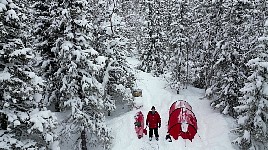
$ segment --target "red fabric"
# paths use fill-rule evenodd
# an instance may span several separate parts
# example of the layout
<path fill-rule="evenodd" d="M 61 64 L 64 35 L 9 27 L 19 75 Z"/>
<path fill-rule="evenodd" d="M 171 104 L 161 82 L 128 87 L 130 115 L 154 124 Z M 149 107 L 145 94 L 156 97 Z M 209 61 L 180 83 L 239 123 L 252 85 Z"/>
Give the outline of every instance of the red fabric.
<path fill-rule="evenodd" d="M 177 101 L 172 104 L 169 111 L 169 115 L 175 110 L 178 108 L 182 108 L 182 107 L 186 108 L 190 110 L 192 110 L 192 108 L 189 104 L 188 102 L 180 100 L 181 101 Z"/>
<path fill-rule="evenodd" d="M 170 129 L 168 133 L 176 140 L 177 140 L 180 135 L 183 139 L 189 139 L 191 142 L 194 137 L 196 133 L 196 131 L 194 127 L 190 125 L 188 125 L 188 128 L 186 132 L 183 132 L 181 126 L 181 124 L 180 123 L 176 124 Z"/>
<path fill-rule="evenodd" d="M 190 105 L 185 101 L 178 101 L 174 103 L 173 103 L 171 107 L 170 106 L 168 128 L 168 132 L 176 141 L 180 135 L 183 139 L 188 139 L 192 141 L 197 131 L 197 121 L 194 114 L 191 110 L 192 109 Z M 187 129 L 182 129 L 183 124 L 184 125 L 186 125 Z"/>
<path fill-rule="evenodd" d="M 144 134 L 147 135 L 147 130 L 146 127 L 143 131 Z"/>
<path fill-rule="evenodd" d="M 158 128 L 158 123 L 161 124 L 161 120 L 160 116 L 156 110 L 154 114 L 153 115 L 152 111 L 149 111 L 147 115 L 146 124 L 150 125 L 149 126 L 149 128 Z"/>
<path fill-rule="evenodd" d="M 135 126 L 135 130 L 138 137 L 142 137 L 144 132 L 143 129 L 144 131 L 144 117 L 141 111 L 139 111 L 138 113 L 137 111 L 135 118 L 135 122 L 139 122 L 140 124 L 139 128 L 138 126 Z"/>

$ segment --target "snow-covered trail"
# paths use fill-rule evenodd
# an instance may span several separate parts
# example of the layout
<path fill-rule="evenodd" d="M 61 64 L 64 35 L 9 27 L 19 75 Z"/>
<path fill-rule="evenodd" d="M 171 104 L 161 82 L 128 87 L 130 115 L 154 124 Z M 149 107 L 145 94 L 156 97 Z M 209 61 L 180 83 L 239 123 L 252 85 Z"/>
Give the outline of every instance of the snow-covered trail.
<path fill-rule="evenodd" d="M 208 100 L 200 100 L 199 98 L 204 96 L 204 91 L 202 90 L 191 87 L 177 94 L 165 89 L 166 81 L 158 77 L 153 77 L 151 74 L 137 71 L 137 86 L 143 90 L 143 96 L 136 99 L 142 102 L 143 107 L 137 110 L 134 110 L 122 115 L 109 120 L 107 122 L 112 131 L 114 138 L 112 146 L 112 150 L 176 150 L 180 149 L 195 150 L 230 150 L 234 149 L 229 138 L 229 127 L 225 118 L 221 115 L 210 108 Z M 165 138 L 167 131 L 168 113 L 170 105 L 177 100 L 186 100 L 191 105 L 197 119 L 198 130 L 192 142 L 180 138 L 177 140 L 173 140 L 171 143 L 166 141 Z M 140 110 L 142 111 L 145 117 L 152 106 L 155 106 L 161 117 L 162 121 L 162 126 L 159 130 L 160 137 L 158 142 L 154 139 L 151 141 L 148 140 L 148 134 L 141 139 L 137 138 L 134 128 L 134 115 Z M 128 61 L 134 68 L 139 62 L 135 59 L 129 57 Z"/>

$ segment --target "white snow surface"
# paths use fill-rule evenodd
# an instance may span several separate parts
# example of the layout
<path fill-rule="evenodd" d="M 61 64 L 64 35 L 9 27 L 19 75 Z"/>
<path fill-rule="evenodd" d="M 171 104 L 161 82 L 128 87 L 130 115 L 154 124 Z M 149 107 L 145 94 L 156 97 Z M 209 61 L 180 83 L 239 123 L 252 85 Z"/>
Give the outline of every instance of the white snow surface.
<path fill-rule="evenodd" d="M 8 8 L 5 7 L 7 6 L 2 3 L 0 3 L 0 12 L 2 12 Z"/>
<path fill-rule="evenodd" d="M 199 89 L 189 86 L 178 94 L 167 88 L 166 87 L 166 81 L 160 77 L 153 77 L 151 74 L 140 71 L 136 71 L 137 83 L 137 87 L 142 89 L 142 97 L 136 98 L 138 106 L 139 105 L 143 107 L 131 111 L 121 115 L 117 115 L 112 113 L 111 117 L 107 118 L 107 124 L 111 129 L 113 138 L 112 150 L 177 150 L 181 149 L 186 150 L 229 150 L 236 149 L 232 146 L 231 141 L 232 137 L 230 133 L 230 129 L 234 128 L 233 120 L 211 109 L 210 105 L 210 101 L 203 98 L 205 93 L 204 89 Z M 198 130 L 192 142 L 191 141 L 182 139 L 180 136 L 178 140 L 172 139 L 172 142 L 166 142 L 165 137 L 167 132 L 168 116 L 169 109 L 173 102 L 178 100 L 185 100 L 192 106 L 192 110 L 197 119 Z M 147 114 L 153 105 L 155 106 L 160 115 L 162 121 L 162 125 L 159 129 L 159 142 L 154 139 L 150 141 L 147 133 L 142 139 L 138 139 L 134 129 L 134 116 L 138 111 L 142 111 L 146 119 Z M 128 61 L 133 68 L 138 65 L 139 61 L 133 58 L 128 58 Z"/>
<path fill-rule="evenodd" d="M 3 71 L 1 71 L 0 74 L 0 81 L 7 80 L 9 80 L 11 76 L 9 72 Z"/>
<path fill-rule="evenodd" d="M 6 12 L 6 16 L 5 17 L 7 22 L 14 19 L 14 20 L 18 20 L 19 18 L 16 13 L 12 8 L 11 10 L 9 10 Z"/>

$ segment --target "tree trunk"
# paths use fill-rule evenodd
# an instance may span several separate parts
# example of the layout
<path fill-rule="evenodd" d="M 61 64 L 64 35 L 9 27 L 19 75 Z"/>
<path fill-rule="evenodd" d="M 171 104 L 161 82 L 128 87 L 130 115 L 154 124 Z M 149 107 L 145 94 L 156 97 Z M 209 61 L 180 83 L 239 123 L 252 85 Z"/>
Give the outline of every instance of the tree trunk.
<path fill-rule="evenodd" d="M 57 102 L 55 104 L 55 110 L 56 112 L 60 112 L 60 104 L 61 103 Z"/>
<path fill-rule="evenodd" d="M 7 130 L 7 123 L 8 119 L 6 114 L 2 113 L 0 113 L 0 119 L 1 129 L 6 130 Z"/>
<path fill-rule="evenodd" d="M 86 136 L 85 127 L 84 129 L 81 133 L 81 137 L 82 141 L 81 143 L 82 145 L 81 149 L 83 150 L 87 150 L 86 141 Z"/>

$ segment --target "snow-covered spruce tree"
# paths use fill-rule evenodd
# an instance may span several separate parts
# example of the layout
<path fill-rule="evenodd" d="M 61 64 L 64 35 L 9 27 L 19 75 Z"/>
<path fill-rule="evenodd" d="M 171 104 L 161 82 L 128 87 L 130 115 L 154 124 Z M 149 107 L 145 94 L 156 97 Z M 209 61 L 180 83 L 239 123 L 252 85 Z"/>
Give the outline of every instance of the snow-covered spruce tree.
<path fill-rule="evenodd" d="M 44 84 L 42 79 L 36 75 L 32 66 L 34 56 L 35 56 L 34 52 L 27 41 L 28 35 L 27 30 L 24 28 L 27 21 L 25 15 L 27 3 L 23 3 L 22 1 L 2 0 L 0 3 L 0 22 L 1 26 L 0 41 L 0 91 L 0 111 L 2 115 L 4 114 L 7 124 L 3 130 L 0 130 L 0 141 L 1 149 L 58 149 L 57 135 L 53 132 L 57 124 L 55 115 L 47 110 L 43 105 L 42 93 Z"/>
<path fill-rule="evenodd" d="M 223 32 L 228 24 L 229 21 L 233 21 L 229 18 L 230 6 L 232 6 L 232 3 L 225 1 L 219 0 L 214 1 L 207 1 L 199 2 L 195 8 L 196 11 L 193 14 L 194 18 L 192 18 L 194 26 L 192 30 L 194 30 L 190 36 L 192 37 L 191 41 L 192 55 L 193 59 L 197 59 L 199 60 L 194 62 L 194 70 L 196 71 L 196 75 L 193 80 L 194 85 L 207 89 L 208 87 L 212 86 L 215 75 L 218 71 L 213 67 L 218 60 L 221 56 L 223 50 L 226 51 L 226 45 L 223 44 L 229 43 L 227 42 L 224 36 L 230 36 Z M 225 52 L 228 56 L 230 54 Z M 232 49 L 228 50 L 232 52 Z M 229 32 L 230 30 L 226 31 Z"/>
<path fill-rule="evenodd" d="M 220 1 L 212 5 L 212 12 L 215 12 L 221 17 L 211 16 L 213 22 L 212 27 L 215 38 L 212 38 L 210 42 L 213 44 L 214 50 L 211 50 L 212 57 L 210 61 L 211 68 L 210 72 L 211 72 L 208 86 L 207 93 L 206 93 L 208 97 L 213 97 L 213 101 L 211 104 L 211 106 L 217 109 L 224 114 L 228 114 L 234 117 L 236 112 L 233 109 L 234 106 L 237 106 L 239 94 L 239 90 L 243 85 L 243 74 L 237 74 L 240 72 L 239 68 L 241 68 L 243 64 L 240 59 L 242 59 L 240 52 L 242 51 L 240 45 L 238 41 L 237 41 L 240 34 L 243 33 L 236 31 L 239 29 L 235 23 L 236 20 L 239 15 L 237 12 L 241 6 L 239 4 L 235 7 L 232 3 Z M 244 21 L 240 23 L 248 24 Z M 213 15 L 214 13 L 210 14 Z M 231 14 L 234 13 L 234 15 Z"/>
<path fill-rule="evenodd" d="M 143 33 L 143 19 L 145 14 L 144 13 L 141 9 L 141 7 L 144 5 L 138 0 L 134 0 L 132 1 L 122 1 L 121 5 L 120 6 L 120 16 L 122 16 L 125 24 L 124 25 L 124 32 L 120 33 L 122 35 L 128 39 L 128 42 L 126 43 L 127 47 L 128 55 L 131 56 L 139 56 L 139 55 L 141 51 L 141 45 Z M 136 54 L 138 55 L 133 55 Z"/>
<path fill-rule="evenodd" d="M 94 49 L 101 55 L 105 56 L 107 58 L 105 61 L 103 66 L 98 73 L 97 78 L 102 85 L 104 89 L 104 102 L 105 110 L 109 112 L 113 111 L 116 107 L 116 103 L 122 102 L 130 106 L 134 105 L 133 104 L 133 99 L 131 93 L 132 87 L 130 77 L 132 74 L 127 63 L 125 59 L 128 54 L 128 49 L 127 45 L 131 46 L 130 45 L 127 38 L 125 38 L 123 33 L 125 32 L 126 24 L 123 20 L 123 18 L 119 15 L 123 15 L 123 10 L 121 10 L 123 2 L 117 1 L 109 1 L 107 0 L 102 3 L 92 4 L 94 10 L 92 14 L 93 18 L 93 23 L 94 31 L 92 44 Z"/>
<path fill-rule="evenodd" d="M 143 32 L 142 40 L 140 49 L 141 48 L 142 49 L 141 54 L 141 58 L 139 59 L 143 62 L 142 63 L 138 68 L 146 72 L 150 72 L 153 70 L 152 65 L 155 64 L 155 51 L 154 53 L 155 49 L 154 46 L 155 40 L 153 36 L 154 30 L 154 25 L 153 27 L 154 22 L 153 15 L 155 16 L 154 7 L 154 1 L 152 0 L 144 2 L 143 1 L 144 7 L 140 8 L 144 10 L 145 10 L 145 18 Z"/>
<path fill-rule="evenodd" d="M 211 106 L 218 109 L 223 113 L 235 117 L 236 113 L 233 108 L 238 105 L 238 98 L 241 94 L 238 90 L 243 87 L 244 81 L 244 70 L 245 68 L 244 63 L 248 58 L 247 53 L 253 54 L 249 52 L 249 48 L 255 45 L 253 44 L 257 37 L 258 36 L 250 31 L 256 29 L 251 25 L 253 21 L 255 25 L 259 20 L 253 20 L 253 4 L 247 2 L 243 2 L 239 1 L 230 3 L 229 2 L 221 3 L 219 11 L 221 18 L 216 22 L 221 22 L 221 27 L 216 28 L 216 32 L 215 37 L 213 40 L 215 48 L 212 54 L 213 56 L 211 64 L 212 64 L 211 71 L 211 76 L 209 84 L 210 88 L 207 89 L 207 97 L 213 97 L 213 101 L 211 104 Z"/>
<path fill-rule="evenodd" d="M 116 109 L 116 104 L 123 103 L 129 106 L 129 109 L 132 109 L 133 105 L 133 98 L 131 94 L 131 93 L 133 86 L 132 81 L 130 77 L 133 76 L 130 69 L 127 66 L 126 62 L 123 60 L 110 59 L 110 61 L 104 73 L 103 85 L 105 89 L 105 93 L 104 97 L 105 99 L 104 103 L 108 103 L 105 106 L 107 111 L 110 112 Z"/>
<path fill-rule="evenodd" d="M 195 12 L 192 12 L 193 16 L 192 22 L 193 24 L 192 34 L 190 35 L 191 39 L 190 38 L 191 44 L 191 54 L 194 60 L 199 60 L 194 62 L 193 70 L 195 71 L 195 75 L 192 80 L 195 86 L 201 87 L 203 88 L 207 88 L 211 85 L 210 80 L 212 77 L 214 69 L 212 69 L 213 63 L 213 58 L 214 60 L 213 54 L 215 50 L 215 43 L 218 39 L 219 30 L 221 22 L 220 19 L 222 15 L 223 11 L 222 1 L 201 1 L 194 5 L 190 6 L 195 8 Z"/>
<path fill-rule="evenodd" d="M 142 52 L 140 59 L 142 63 L 141 64 L 138 68 L 142 70 L 147 72 L 151 72 L 158 76 L 158 75 L 163 74 L 164 70 L 163 69 L 166 64 L 166 59 L 165 54 L 167 41 L 167 37 L 164 26 L 164 23 L 165 13 L 167 13 L 162 11 L 166 8 L 166 2 L 161 3 L 163 2 L 153 0 L 149 0 L 149 1 L 144 2 L 145 6 L 145 21 L 143 29 L 143 33 L 141 46 Z"/>
<path fill-rule="evenodd" d="M 268 97 L 267 93 L 268 79 L 268 69 L 267 54 L 265 55 L 266 59 L 262 58 L 256 58 L 251 60 L 246 64 L 249 68 L 250 75 L 248 77 L 244 87 L 240 89 L 243 94 L 239 101 L 239 106 L 234 108 L 239 115 L 237 118 L 238 127 L 234 131 L 240 136 L 232 142 L 236 144 L 242 149 L 255 149 L 262 150 L 267 149 L 268 135 L 267 129 L 268 127 Z"/>
<path fill-rule="evenodd" d="M 107 48 L 108 52 L 111 51 L 108 55 L 110 59 L 109 63 L 111 64 L 112 68 L 110 68 L 112 72 L 109 72 L 110 77 L 112 77 L 112 86 L 115 86 L 114 91 L 113 97 L 117 97 L 120 96 L 124 103 L 125 103 L 129 106 L 131 106 L 130 109 L 132 109 L 133 103 L 133 97 L 131 93 L 133 89 L 134 82 L 133 78 L 134 74 L 126 60 L 126 57 L 129 56 L 134 46 L 131 42 L 130 38 L 124 33 L 127 33 L 128 22 L 123 21 L 126 14 L 124 14 L 124 10 L 122 10 L 122 5 L 124 1 L 125 0 L 117 0 L 115 5 L 114 6 L 118 11 L 114 12 L 112 22 L 113 20 L 113 24 L 114 34 L 110 40 L 109 41 L 109 45 Z"/>
<path fill-rule="evenodd" d="M 53 49 L 54 45 L 55 47 L 55 42 L 63 32 L 61 28 L 54 27 L 56 23 L 53 19 L 52 15 L 57 8 L 57 3 L 52 0 L 47 0 L 45 1 L 39 1 L 33 2 L 32 7 L 33 11 L 33 15 L 31 19 L 34 23 L 32 32 L 33 38 L 32 42 L 34 46 L 33 47 L 36 53 L 36 63 L 38 67 L 36 70 L 38 71 L 39 75 L 43 77 L 46 82 L 46 87 L 44 93 L 44 98 L 45 102 L 49 105 L 55 105 L 55 111 L 60 111 L 61 107 L 59 106 L 60 102 L 59 97 L 60 99 L 59 85 L 54 75 L 60 67 L 58 61 L 57 57 L 57 53 Z M 54 111 L 54 109 L 51 110 Z"/>
<path fill-rule="evenodd" d="M 211 45 L 209 44 L 211 33 L 208 31 L 210 31 L 210 27 L 211 21 L 210 22 L 211 12 L 211 4 L 207 3 L 211 1 L 202 1 L 204 2 L 199 2 L 193 6 L 189 6 L 195 8 L 195 12 L 192 12 L 193 19 L 192 24 L 193 29 L 190 42 L 194 44 L 191 45 L 191 54 L 193 58 L 193 60 L 199 60 L 197 61 L 193 61 L 193 65 L 192 69 L 194 73 L 194 75 L 191 79 L 194 86 L 200 88 L 207 88 L 208 80 L 209 68 L 208 70 L 210 57 L 208 47 Z"/>
<path fill-rule="evenodd" d="M 244 78 L 244 74 L 239 71 L 239 67 L 237 65 L 239 58 L 239 57 L 238 53 L 234 52 L 233 54 L 222 54 L 219 59 L 215 64 L 213 67 L 215 70 L 219 70 L 218 72 L 212 80 L 214 84 L 209 88 L 208 87 L 207 91 L 206 95 L 212 98 L 213 100 L 211 104 L 212 107 L 218 109 L 221 113 L 230 115 L 230 116 L 234 117 L 237 115 L 233 108 L 234 107 L 238 105 L 238 97 L 242 94 L 238 91 L 243 85 Z M 237 73 L 240 72 L 240 74 Z"/>
<path fill-rule="evenodd" d="M 73 1 L 55 1 L 51 2 L 47 1 L 42 5 L 49 8 L 46 20 L 43 20 L 44 31 L 40 30 L 40 35 L 45 35 L 45 41 L 40 46 L 40 50 L 45 56 L 42 66 L 46 71 L 49 86 L 46 88 L 51 88 L 52 90 L 48 98 L 50 100 L 56 99 L 54 100 L 60 103 L 60 109 L 71 109 L 71 112 L 68 118 L 63 124 L 64 127 L 61 132 L 62 142 L 64 142 L 64 138 L 70 138 L 77 141 L 74 147 L 79 148 L 81 145 L 81 141 L 86 139 L 79 139 L 80 133 L 86 133 L 88 147 L 101 147 L 104 149 L 109 149 L 111 137 L 105 123 L 105 119 L 103 111 L 104 107 L 104 103 L 103 99 L 104 91 L 102 85 L 97 78 L 99 72 L 105 65 L 105 57 L 100 53 L 93 49 L 92 45 L 93 35 L 93 19 L 95 19 L 92 15 L 92 4 L 88 1 L 82 1 L 77 0 Z"/>
<path fill-rule="evenodd" d="M 168 52 L 170 58 L 168 62 L 168 71 L 169 69 L 171 73 L 170 84 L 171 88 L 176 90 L 178 94 L 180 89 L 185 87 L 188 82 L 189 57 L 190 49 L 189 45 L 190 39 L 190 32 L 191 30 L 190 25 L 191 19 L 189 9 L 191 7 L 189 2 L 183 1 L 180 2 L 171 2 L 170 6 L 168 8 L 169 13 L 168 18 L 168 29 L 167 27 L 168 35 L 168 43 L 169 47 Z"/>
<path fill-rule="evenodd" d="M 234 130 L 238 135 L 239 137 L 232 142 L 237 145 L 243 149 L 258 149 L 260 150 L 267 149 L 268 135 L 267 129 L 268 125 L 268 98 L 267 94 L 268 76 L 268 56 L 267 51 L 268 43 L 267 45 L 268 23 L 267 19 L 264 23 L 265 19 L 263 13 L 261 16 L 258 12 L 263 12 L 268 11 L 263 8 L 267 5 L 267 1 L 258 1 L 260 2 L 255 4 L 255 10 L 253 14 L 259 19 L 259 22 L 252 25 L 260 24 L 256 27 L 265 29 L 263 30 L 254 30 L 262 33 L 258 39 L 255 43 L 255 48 L 253 53 L 250 57 L 254 57 L 247 62 L 245 71 L 247 76 L 247 81 L 246 79 L 245 86 L 241 89 L 242 95 L 239 101 L 239 106 L 234 108 L 239 115 L 237 118 L 238 128 Z"/>

